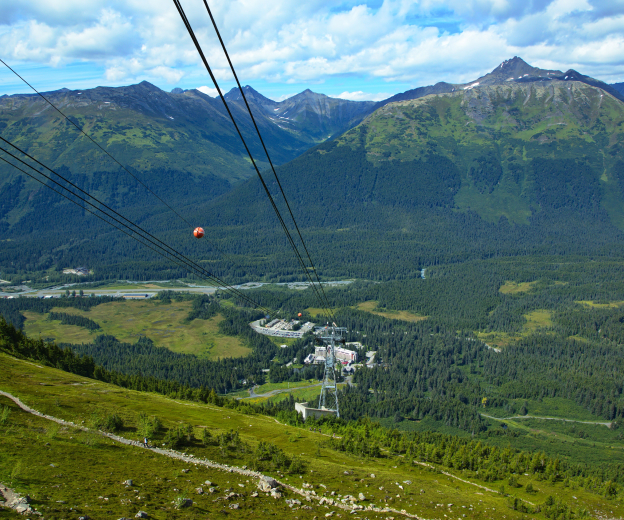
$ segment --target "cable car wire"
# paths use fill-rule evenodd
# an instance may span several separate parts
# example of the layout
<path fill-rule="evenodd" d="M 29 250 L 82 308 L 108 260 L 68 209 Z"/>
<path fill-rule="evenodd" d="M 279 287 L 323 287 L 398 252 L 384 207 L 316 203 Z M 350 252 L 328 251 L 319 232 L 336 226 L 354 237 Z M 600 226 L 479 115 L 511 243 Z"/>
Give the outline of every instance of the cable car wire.
<path fill-rule="evenodd" d="M 243 89 L 236 73 L 228 52 L 214 18 L 206 0 L 202 0 L 205 6 L 215 31 L 228 62 L 231 70 L 255 129 L 263 148 L 289 212 L 290 215 L 316 278 L 331 316 L 335 319 L 328 300 L 324 290 L 312 259 L 301 233 L 287 198 L 277 174 L 264 141 L 262 137 Z"/>
<path fill-rule="evenodd" d="M 185 264 L 187 269 L 206 279 L 212 280 L 213 285 L 217 282 L 226 290 L 251 304 L 266 313 L 271 314 L 270 310 L 260 305 L 239 291 L 205 269 L 175 249 L 151 234 L 113 209 L 108 206 L 92 195 L 77 186 L 67 179 L 16 146 L 0 136 L 0 139 L 14 148 L 73 187 L 92 199 L 112 213 L 131 225 L 127 224 L 80 196 L 50 177 L 0 146 L 0 150 L 47 179 L 113 220 L 133 233 L 138 235 L 145 240 Z M 17 168 L 14 164 L 2 159 L 9 164 Z M 159 253 L 166 258 L 167 256 Z M 145 244 L 137 239 L 140 243 Z"/>
<path fill-rule="evenodd" d="M 12 72 L 35 92 L 43 99 L 62 116 L 68 121 L 103 152 L 118 165 L 130 175 L 170 210 L 186 223 L 189 226 L 193 227 L 191 223 L 180 214 L 167 203 L 153 191 L 142 181 L 132 173 L 105 149 L 93 139 L 79 126 L 71 119 L 67 116 L 48 99 L 42 94 L 19 74 L 4 61 L 0 58 L 0 62 Z"/>
<path fill-rule="evenodd" d="M 236 130 L 253 165 L 273 208 L 294 252 L 316 295 L 324 314 L 329 317 L 331 311 L 328 313 L 319 293 L 310 276 L 306 266 L 278 209 L 263 178 L 242 134 L 224 97 L 216 79 L 208 63 L 206 58 L 182 7 L 179 0 L 173 0 L 185 26 L 214 84 Z"/>
<path fill-rule="evenodd" d="M 277 207 L 265 181 L 263 178 L 247 144 L 225 99 L 216 79 L 191 26 L 179 0 L 173 0 L 173 1 L 190 36 L 217 90 L 227 112 L 238 134 L 259 178 L 280 223 L 294 252 L 318 299 L 324 314 L 328 317 L 332 316 L 332 312 L 324 302 L 310 275 L 308 270 Z"/>
<path fill-rule="evenodd" d="M 193 272 L 205 280 L 217 289 L 223 289 L 229 292 L 233 292 L 236 296 L 244 300 L 266 313 L 272 313 L 269 309 L 261 306 L 251 299 L 234 288 L 227 285 L 211 279 L 209 276 L 215 277 L 209 273 L 200 267 L 199 269 L 183 261 L 185 265 L 178 260 L 181 260 L 163 247 L 154 244 L 156 248 L 152 247 L 143 241 L 138 239 L 136 235 L 138 235 L 143 239 L 153 243 L 148 239 L 128 226 L 122 223 L 104 211 L 47 176 L 37 170 L 6 150 L 0 147 L 0 149 L 23 164 L 57 185 L 71 194 L 118 223 L 130 230 L 129 232 L 103 218 L 94 211 L 88 209 L 66 195 L 62 193 L 0 156 L 0 159 L 22 172 L 56 193 L 62 196 L 82 209 L 92 214 L 101 220 L 141 243 L 141 244 L 186 270 Z"/>
<path fill-rule="evenodd" d="M 132 234 L 102 217 L 97 213 L 84 206 L 81 205 L 76 201 L 37 178 L 35 176 L 20 168 L 0 155 L 0 159 L 24 174 L 63 197 L 77 206 L 130 237 L 138 241 L 143 245 L 148 248 L 176 264 L 184 269 L 188 269 L 188 268 L 174 259 L 175 258 L 168 257 L 161 252 L 138 239 Z M 206 279 L 212 286 L 219 288 L 211 279 Z M 3 148 L 2 151 L 7 152 Z M 13 154 L 8 153 L 13 157 Z"/>

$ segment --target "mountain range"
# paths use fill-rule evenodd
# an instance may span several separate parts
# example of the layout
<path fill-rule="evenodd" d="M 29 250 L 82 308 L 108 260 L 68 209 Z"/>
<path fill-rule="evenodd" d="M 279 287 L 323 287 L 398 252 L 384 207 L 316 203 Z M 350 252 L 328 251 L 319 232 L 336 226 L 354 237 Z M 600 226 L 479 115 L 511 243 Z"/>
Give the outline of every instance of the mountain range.
<path fill-rule="evenodd" d="M 278 104 L 245 86 L 248 100 L 279 168 L 279 174 L 297 218 L 314 250 L 323 252 L 320 266 L 326 275 L 383 278 L 412 276 L 420 266 L 489 256 L 540 253 L 612 254 L 619 251 L 624 225 L 624 132 L 624 105 L 618 89 L 569 69 L 566 73 L 535 68 L 516 57 L 500 64 L 489 74 L 465 84 L 442 83 L 410 91 L 376 104 L 339 100 L 307 91 Z M 114 155 L 144 174 L 153 190 L 206 229 L 210 246 L 201 253 L 217 272 L 240 279 L 259 278 L 297 271 L 294 266 L 284 267 L 285 242 L 259 184 L 245 162 L 217 100 L 196 91 L 165 93 L 146 83 L 129 87 L 50 94 L 98 139 L 105 139 Z M 91 150 L 33 96 L 6 96 L 0 99 L 2 135 L 28 148 L 36 156 L 72 171 L 82 163 L 96 172 L 73 175 L 88 189 L 101 195 L 177 245 L 199 251 L 167 213 L 124 175 L 104 167 Z M 144 261 L 151 256 L 130 246 L 114 248 L 82 242 L 73 223 L 84 216 L 13 176 L 0 188 L 3 234 L 13 241 L 4 251 L 0 263 L 14 262 L 44 269 L 73 258 L 79 264 L 98 262 L 103 272 L 128 260 Z M 57 233 L 43 243 L 32 242 L 33 220 L 43 217 Z M 239 90 L 226 94 L 238 119 L 244 121 Z M 98 240 L 107 243 L 113 236 L 91 218 L 87 226 L 102 230 Z M 61 146 L 72 135 L 70 153 Z M 277 197 L 279 187 L 269 180 L 269 187 Z M 253 154 L 261 156 L 257 142 Z M 65 218 L 57 218 L 62 207 Z"/>

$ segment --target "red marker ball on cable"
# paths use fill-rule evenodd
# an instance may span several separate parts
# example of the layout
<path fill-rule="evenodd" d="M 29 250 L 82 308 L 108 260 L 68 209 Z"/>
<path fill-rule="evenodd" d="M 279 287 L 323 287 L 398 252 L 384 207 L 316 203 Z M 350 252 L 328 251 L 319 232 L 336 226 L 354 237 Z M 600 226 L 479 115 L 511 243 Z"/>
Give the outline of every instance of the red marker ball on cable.
<path fill-rule="evenodd" d="M 196 227 L 193 233 L 196 238 L 202 238 L 204 235 L 204 229 L 200 227 Z"/>

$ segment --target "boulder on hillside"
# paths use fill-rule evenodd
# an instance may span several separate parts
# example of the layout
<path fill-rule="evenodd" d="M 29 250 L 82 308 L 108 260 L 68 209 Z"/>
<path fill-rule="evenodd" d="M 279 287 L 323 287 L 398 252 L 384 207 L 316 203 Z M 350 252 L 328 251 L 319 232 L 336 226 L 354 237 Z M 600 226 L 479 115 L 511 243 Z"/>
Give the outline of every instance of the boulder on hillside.
<path fill-rule="evenodd" d="M 278 482 L 274 479 L 266 476 L 262 476 L 258 482 L 258 487 L 261 491 L 265 492 L 269 492 L 274 489 L 275 489 L 279 486 Z"/>

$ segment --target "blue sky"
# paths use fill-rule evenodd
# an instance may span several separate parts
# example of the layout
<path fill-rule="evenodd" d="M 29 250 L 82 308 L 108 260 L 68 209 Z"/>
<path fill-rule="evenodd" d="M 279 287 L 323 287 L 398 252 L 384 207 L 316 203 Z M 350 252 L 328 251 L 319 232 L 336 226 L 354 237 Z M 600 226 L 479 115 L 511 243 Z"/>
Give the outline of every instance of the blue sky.
<path fill-rule="evenodd" d="M 307 88 L 336 97 L 378 100 L 409 89 L 441 81 L 467 82 L 491 70 L 504 60 L 516 55 L 533 65 L 551 69 L 574 69 L 610 83 L 624 81 L 624 0 L 391 0 L 329 2 L 318 0 L 210 0 L 210 4 L 241 80 L 272 99 L 283 99 Z M 63 88 L 82 89 L 101 85 L 120 86 L 147 80 L 164 89 L 205 87 L 206 93 L 215 93 L 171 0 L 17 0 L 0 4 L 0 56 L 41 91 Z M 181 1 L 222 86 L 227 90 L 234 85 L 201 0 Z M 29 91 L 10 72 L 0 65 L 0 95 Z"/>

